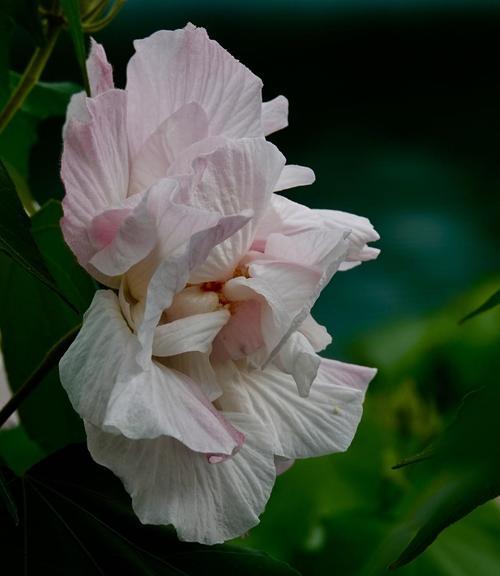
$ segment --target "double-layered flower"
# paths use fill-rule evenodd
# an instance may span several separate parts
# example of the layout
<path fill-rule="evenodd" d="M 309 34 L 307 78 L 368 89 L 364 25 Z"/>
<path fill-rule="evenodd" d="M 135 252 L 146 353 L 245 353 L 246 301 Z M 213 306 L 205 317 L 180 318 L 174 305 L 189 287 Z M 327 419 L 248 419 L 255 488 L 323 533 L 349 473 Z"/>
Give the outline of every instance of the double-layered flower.
<path fill-rule="evenodd" d="M 367 219 L 335 211 L 311 210 L 275 193 L 280 190 L 311 183 L 315 177 L 309 168 L 286 165 L 284 156 L 264 136 L 287 125 L 287 101 L 282 96 L 263 104 L 260 80 L 201 30 L 189 25 L 183 30 L 159 32 L 135 44 L 136 52 L 128 64 L 126 90 L 114 89 L 111 68 L 100 45 L 93 43 L 88 65 L 92 96 L 77 95 L 71 102 L 64 131 L 62 175 L 66 190 L 62 228 L 66 239 L 81 264 L 98 280 L 111 289 L 97 292 L 78 336 L 60 363 L 61 380 L 74 406 L 85 421 L 90 452 L 95 460 L 118 474 L 131 496 L 135 512 L 144 523 L 174 525 L 181 539 L 215 544 L 237 536 L 257 524 L 277 476 L 297 459 L 347 450 L 361 416 L 363 396 L 375 370 L 322 358 L 317 354 L 331 342 L 330 336 L 310 315 L 312 305 L 335 272 L 376 256 L 377 251 L 366 244 L 378 238 Z"/>

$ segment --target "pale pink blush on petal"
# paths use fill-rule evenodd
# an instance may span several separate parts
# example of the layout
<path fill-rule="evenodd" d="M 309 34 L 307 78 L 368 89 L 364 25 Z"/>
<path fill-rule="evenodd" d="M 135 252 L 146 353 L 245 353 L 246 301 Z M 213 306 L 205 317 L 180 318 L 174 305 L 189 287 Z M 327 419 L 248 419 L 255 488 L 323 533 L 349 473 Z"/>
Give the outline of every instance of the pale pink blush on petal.
<path fill-rule="evenodd" d="M 103 46 L 91 38 L 91 49 L 86 63 L 91 94 L 93 96 L 114 88 L 113 75 L 112 68 L 107 59 Z"/>
<path fill-rule="evenodd" d="M 262 126 L 263 134 L 266 136 L 287 127 L 288 123 L 288 101 L 285 96 L 280 95 L 272 100 L 262 104 Z"/>

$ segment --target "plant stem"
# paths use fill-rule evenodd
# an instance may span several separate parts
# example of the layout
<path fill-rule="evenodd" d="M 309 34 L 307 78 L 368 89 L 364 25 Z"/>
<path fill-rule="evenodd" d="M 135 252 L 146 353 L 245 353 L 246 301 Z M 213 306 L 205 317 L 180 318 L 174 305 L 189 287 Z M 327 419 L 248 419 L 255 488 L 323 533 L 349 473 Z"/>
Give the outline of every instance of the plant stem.
<path fill-rule="evenodd" d="M 58 21 L 52 24 L 50 22 L 45 45 L 37 47 L 22 76 L 18 84 L 11 95 L 0 115 L 0 134 L 4 130 L 24 102 L 29 93 L 38 81 L 53 50 L 60 32 L 63 26 L 63 21 Z"/>
<path fill-rule="evenodd" d="M 81 327 L 79 324 L 59 340 L 48 352 L 42 361 L 25 382 L 0 411 L 0 428 L 17 409 L 21 404 L 38 386 L 44 378 L 57 363 L 72 343 Z"/>

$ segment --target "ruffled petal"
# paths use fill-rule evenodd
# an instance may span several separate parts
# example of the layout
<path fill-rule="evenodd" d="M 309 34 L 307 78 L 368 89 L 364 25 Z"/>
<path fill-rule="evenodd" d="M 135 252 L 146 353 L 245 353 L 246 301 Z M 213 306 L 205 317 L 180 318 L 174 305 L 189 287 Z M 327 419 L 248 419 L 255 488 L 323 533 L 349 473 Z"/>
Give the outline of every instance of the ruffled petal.
<path fill-rule="evenodd" d="M 214 280 L 224 280 L 232 276 L 235 268 L 251 246 L 258 221 L 269 203 L 274 185 L 278 178 L 285 161 L 284 157 L 275 146 L 260 138 L 258 139 L 242 139 L 238 141 L 228 141 L 225 145 L 209 155 L 197 158 L 192 165 L 199 179 L 184 200 L 188 205 L 227 216 L 251 210 L 253 214 L 252 220 L 244 227 L 212 250 L 206 261 L 193 272 L 189 282 L 196 283 Z"/>
<path fill-rule="evenodd" d="M 107 434 L 90 425 L 86 425 L 89 450 L 96 461 L 112 470 L 123 482 L 132 499 L 133 509 L 144 524 L 173 524 L 181 540 L 212 544 L 220 543 L 241 535 L 257 524 L 271 493 L 276 474 L 274 461 L 267 434 L 256 421 L 241 414 L 223 415 L 245 433 L 247 439 L 241 449 L 234 457 L 219 463 L 210 463 L 202 455 L 194 453 L 175 440 L 163 437 L 152 440 L 130 440 L 120 435 Z"/>
<path fill-rule="evenodd" d="M 114 88 L 113 74 L 111 66 L 107 59 L 103 46 L 91 38 L 91 44 L 89 56 L 86 63 L 91 94 L 90 95 L 95 96 L 101 93 Z"/>
<path fill-rule="evenodd" d="M 261 118 L 261 81 L 217 43 L 209 38 L 205 30 L 189 24 L 183 29 L 157 32 L 145 39 L 134 41 L 136 52 L 129 62 L 127 72 L 127 91 L 129 95 L 128 122 L 133 157 L 147 139 L 163 121 L 184 105 L 193 102 L 199 104 L 207 114 L 210 135 L 224 135 L 231 138 L 254 137 L 262 135 Z"/>
<path fill-rule="evenodd" d="M 223 326 L 228 322 L 230 315 L 228 310 L 222 309 L 217 311 L 203 314 L 196 314 L 157 326 L 155 330 L 153 345 L 153 355 L 157 356 L 166 357 L 194 351 L 209 353 L 212 347 L 212 342 Z"/>
<path fill-rule="evenodd" d="M 198 104 L 192 102 L 183 106 L 165 120 L 145 142 L 132 162 L 129 192 L 129 196 L 144 191 L 160 179 L 167 176 L 169 169 L 182 152 L 195 143 L 204 139 L 208 136 L 208 120 L 204 111 Z"/>
<path fill-rule="evenodd" d="M 297 394 L 296 385 L 292 377 L 271 364 L 265 370 L 234 370 L 231 378 L 226 377 L 223 396 L 217 401 L 223 410 L 241 412 L 255 416 L 259 419 L 271 438 L 275 455 L 289 459 L 310 457 L 344 451 L 349 447 L 361 417 L 364 394 L 367 386 L 377 371 L 371 369 L 322 359 L 321 366 L 307 398 L 302 398 Z"/>
<path fill-rule="evenodd" d="M 290 336 L 281 348 L 276 358 L 276 365 L 288 374 L 292 375 L 296 383 L 299 394 L 303 397 L 308 397 L 311 386 L 317 375 L 321 359 L 315 352 L 308 340 L 304 335 L 297 331 L 290 335 Z"/>
<path fill-rule="evenodd" d="M 148 370 L 141 370 L 135 361 L 138 345 L 137 338 L 130 330 L 121 313 L 117 296 L 112 291 L 98 291 L 86 315 L 82 329 L 60 363 L 61 381 L 76 411 L 87 421 L 111 433 L 119 433 L 131 439 L 154 438 L 165 436 L 175 438 L 193 450 L 203 453 L 230 456 L 240 447 L 244 439 L 243 435 L 228 423 L 206 398 L 199 387 L 185 375 L 150 360 Z"/>
<path fill-rule="evenodd" d="M 129 167 L 128 162 L 128 147 L 125 120 L 126 100 L 125 92 L 113 89 L 103 93 L 94 98 L 87 98 L 85 102 L 88 117 L 86 122 L 75 118 L 69 118 L 65 130 L 61 175 L 67 192 L 63 201 L 64 216 L 61 221 L 61 225 L 65 239 L 75 254 L 81 265 L 86 267 L 95 250 L 88 236 L 88 229 L 94 217 L 107 209 L 121 207 L 127 195 Z"/>
<path fill-rule="evenodd" d="M 309 313 L 298 327 L 297 330 L 301 332 L 309 341 L 315 352 L 319 352 L 323 350 L 332 343 L 332 339 L 325 327 L 316 322 L 314 318 Z"/>
<path fill-rule="evenodd" d="M 266 136 L 282 129 L 288 126 L 288 100 L 283 96 L 281 95 L 271 100 L 262 104 L 262 128 L 264 136 Z"/>
<path fill-rule="evenodd" d="M 312 169 L 298 165 L 285 165 L 274 189 L 275 192 L 301 186 L 305 186 L 314 183 L 315 179 L 315 175 Z"/>

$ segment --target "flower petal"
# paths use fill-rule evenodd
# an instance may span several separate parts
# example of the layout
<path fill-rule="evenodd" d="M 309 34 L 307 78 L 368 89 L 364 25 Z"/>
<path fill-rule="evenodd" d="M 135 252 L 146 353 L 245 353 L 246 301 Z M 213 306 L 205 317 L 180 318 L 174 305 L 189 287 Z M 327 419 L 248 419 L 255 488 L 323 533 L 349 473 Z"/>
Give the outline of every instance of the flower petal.
<path fill-rule="evenodd" d="M 160 179 L 166 177 L 170 167 L 183 151 L 193 144 L 204 139 L 208 136 L 208 120 L 204 111 L 198 104 L 192 102 L 183 106 L 163 122 L 147 140 L 138 152 L 132 163 L 130 180 L 129 195 L 144 191 Z"/>
<path fill-rule="evenodd" d="M 271 134 L 288 126 L 288 100 L 283 96 L 281 95 L 271 100 L 262 104 L 262 128 L 264 136 Z"/>
<path fill-rule="evenodd" d="M 268 500 L 275 480 L 275 466 L 267 435 L 256 421 L 241 414 L 223 415 L 245 433 L 247 439 L 237 454 L 224 462 L 211 464 L 202 455 L 194 453 L 175 440 L 163 437 L 152 440 L 130 440 L 120 435 L 107 434 L 90 425 L 86 425 L 89 450 L 96 461 L 110 469 L 122 479 L 127 490 L 131 494 L 134 511 L 144 524 L 173 524 L 180 539 L 208 544 L 220 543 L 243 534 L 257 524 Z"/>
<path fill-rule="evenodd" d="M 7 376 L 5 369 L 3 356 L 0 350 L 0 407 L 3 408 L 5 404 L 9 401 L 12 395 L 10 388 L 9 388 Z M 14 427 L 19 424 L 19 420 L 18 413 L 14 411 L 8 419 L 4 424 L 2 428 L 6 429 Z"/>
<path fill-rule="evenodd" d="M 319 352 L 325 349 L 332 342 L 332 338 L 328 333 L 325 327 L 317 323 L 313 317 L 309 314 L 297 328 L 309 341 L 316 352 Z"/>
<path fill-rule="evenodd" d="M 275 192 L 296 187 L 309 185 L 315 182 L 315 175 L 312 169 L 298 165 L 285 165 L 278 181 L 275 186 L 274 190 Z"/>
<path fill-rule="evenodd" d="M 286 373 L 292 375 L 296 383 L 299 394 L 303 397 L 308 397 L 311 386 L 317 375 L 321 359 L 315 352 L 308 340 L 304 335 L 297 331 L 288 338 L 281 348 L 276 358 L 276 365 L 280 367 Z"/>
<path fill-rule="evenodd" d="M 127 91 L 129 95 L 128 122 L 133 157 L 147 139 L 163 121 L 187 103 L 195 102 L 204 109 L 208 117 L 211 135 L 223 135 L 234 138 L 262 136 L 261 119 L 261 81 L 217 43 L 209 38 L 205 30 L 189 24 L 183 29 L 157 32 L 145 39 L 134 41 L 136 52 L 129 62 L 127 72 Z"/>
<path fill-rule="evenodd" d="M 223 396 L 217 401 L 223 410 L 241 412 L 258 417 L 272 439 L 275 455 L 292 459 L 323 455 L 346 450 L 351 443 L 362 414 L 362 404 L 366 387 L 375 374 L 376 370 L 322 359 L 320 369 L 307 398 L 302 398 L 297 394 L 296 385 L 292 377 L 272 365 L 261 371 L 234 370 L 232 379 L 226 379 Z"/>
<path fill-rule="evenodd" d="M 114 88 L 113 75 L 112 68 L 107 59 L 103 46 L 91 38 L 91 46 L 89 55 L 86 64 L 91 93 L 92 97 L 101 93 Z"/>
<path fill-rule="evenodd" d="M 83 122 L 72 117 L 68 121 L 65 132 L 61 174 L 67 192 L 63 202 L 64 216 L 60 222 L 66 240 L 82 266 L 86 267 L 95 250 L 88 237 L 88 229 L 93 218 L 108 209 L 121 206 L 126 198 L 128 185 L 128 147 L 125 122 L 126 96 L 122 90 L 110 90 L 92 98 L 86 98 L 86 109 L 88 113 L 88 121 Z"/>
<path fill-rule="evenodd" d="M 227 216 L 240 213 L 244 210 L 252 210 L 253 218 L 248 224 L 212 250 L 206 261 L 193 272 L 189 282 L 196 283 L 214 280 L 224 280 L 231 277 L 235 268 L 251 246 L 258 221 L 269 203 L 274 185 L 286 160 L 275 146 L 260 138 L 229 141 L 213 153 L 195 160 L 194 169 L 199 175 L 199 180 L 184 201 L 191 206 L 215 212 Z"/>
<path fill-rule="evenodd" d="M 129 438 L 135 439 L 165 436 L 175 438 L 197 452 L 228 456 L 233 454 L 243 442 L 243 436 L 223 418 L 203 394 L 200 388 L 185 375 L 150 361 L 147 371 L 141 369 L 136 363 L 138 343 L 136 336 L 131 332 L 121 313 L 116 295 L 111 291 L 98 291 L 86 315 L 82 329 L 60 363 L 61 381 L 76 411 L 87 421 L 111 433 L 119 433 Z"/>
<path fill-rule="evenodd" d="M 214 312 L 200 314 L 196 314 L 157 326 L 155 330 L 153 345 L 153 355 L 163 357 L 172 356 L 186 352 L 194 351 L 210 353 L 212 346 L 212 342 L 221 329 L 227 322 L 230 318 L 230 314 L 228 310 L 222 309 Z"/>

